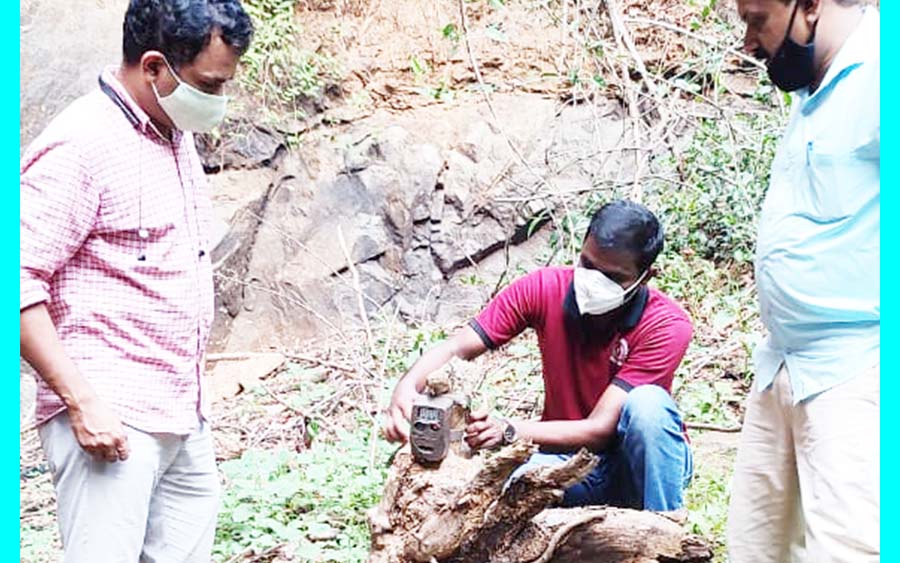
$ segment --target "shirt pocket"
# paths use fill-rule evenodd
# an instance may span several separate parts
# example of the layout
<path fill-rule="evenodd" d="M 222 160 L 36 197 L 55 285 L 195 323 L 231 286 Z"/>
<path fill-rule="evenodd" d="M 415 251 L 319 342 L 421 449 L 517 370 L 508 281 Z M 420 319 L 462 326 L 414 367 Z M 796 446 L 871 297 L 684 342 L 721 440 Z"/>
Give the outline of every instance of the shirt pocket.
<path fill-rule="evenodd" d="M 812 142 L 807 142 L 808 199 L 806 207 L 809 215 L 824 222 L 837 221 L 856 215 L 865 206 L 880 195 L 880 141 L 877 135 L 873 135 L 861 143 L 843 148 L 833 148 Z"/>
<path fill-rule="evenodd" d="M 169 269 L 169 266 L 160 266 L 167 263 L 171 265 L 177 250 L 177 236 L 175 223 L 162 221 L 138 226 L 125 226 L 105 230 L 101 235 L 105 240 L 108 246 L 119 256 L 120 264 L 133 263 L 132 268 L 127 268 L 142 273 L 149 273 Z"/>

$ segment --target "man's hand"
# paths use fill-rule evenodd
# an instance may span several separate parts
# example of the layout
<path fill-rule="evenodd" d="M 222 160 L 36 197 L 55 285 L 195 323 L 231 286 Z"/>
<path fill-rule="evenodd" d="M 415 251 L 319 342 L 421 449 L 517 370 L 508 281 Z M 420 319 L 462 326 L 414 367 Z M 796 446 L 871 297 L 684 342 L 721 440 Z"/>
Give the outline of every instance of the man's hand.
<path fill-rule="evenodd" d="M 401 379 L 394 391 L 390 406 L 386 414 L 383 432 L 388 441 L 401 442 L 409 441 L 409 423 L 413 402 L 419 394 L 417 389 L 424 389 L 427 375 L 440 369 L 455 357 L 468 360 L 474 359 L 488 349 L 473 328 L 467 325 L 455 333 L 451 338 L 440 343 L 424 353 Z"/>
<path fill-rule="evenodd" d="M 413 386 L 405 385 L 401 382 L 397 387 L 392 397 L 391 403 L 385 415 L 384 434 L 387 440 L 393 442 L 404 442 L 408 441 L 409 433 L 409 421 L 414 400 L 419 395 Z"/>
<path fill-rule="evenodd" d="M 111 462 L 128 459 L 129 451 L 126 434 L 119 418 L 96 394 L 90 384 L 80 373 L 77 367 L 65 352 L 55 327 L 44 303 L 39 303 L 20 311 L 20 349 L 22 357 L 33 367 L 47 384 L 62 400 L 67 408 L 73 432 L 80 446 L 94 457 Z"/>
<path fill-rule="evenodd" d="M 496 448 L 504 443 L 503 434 L 507 422 L 489 416 L 486 411 L 471 413 L 469 418 L 470 422 L 466 428 L 465 440 L 473 450 Z"/>
<path fill-rule="evenodd" d="M 69 417 L 73 432 L 78 442 L 83 449 L 97 459 L 109 462 L 125 461 L 129 455 L 128 439 L 123 426 L 118 416 L 101 399 L 94 399 L 77 408 L 69 408 Z"/>

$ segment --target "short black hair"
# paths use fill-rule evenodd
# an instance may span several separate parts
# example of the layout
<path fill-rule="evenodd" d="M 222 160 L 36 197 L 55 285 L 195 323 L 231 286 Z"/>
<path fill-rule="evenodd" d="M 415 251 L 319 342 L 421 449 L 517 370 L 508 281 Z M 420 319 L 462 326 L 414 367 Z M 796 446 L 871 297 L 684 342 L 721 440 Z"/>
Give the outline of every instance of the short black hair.
<path fill-rule="evenodd" d="M 655 215 L 645 206 L 629 200 L 617 200 L 604 205 L 593 214 L 587 233 L 601 248 L 610 248 L 629 252 L 635 256 L 637 265 L 641 271 L 646 270 L 655 260 L 663 248 L 664 236 L 663 228 Z"/>
<path fill-rule="evenodd" d="M 253 32 L 252 21 L 238 0 L 130 0 L 123 24 L 123 54 L 126 65 L 136 65 L 146 51 L 155 50 L 162 52 L 173 67 L 189 63 L 208 45 L 214 32 L 219 32 L 225 42 L 242 55 L 249 47 Z"/>

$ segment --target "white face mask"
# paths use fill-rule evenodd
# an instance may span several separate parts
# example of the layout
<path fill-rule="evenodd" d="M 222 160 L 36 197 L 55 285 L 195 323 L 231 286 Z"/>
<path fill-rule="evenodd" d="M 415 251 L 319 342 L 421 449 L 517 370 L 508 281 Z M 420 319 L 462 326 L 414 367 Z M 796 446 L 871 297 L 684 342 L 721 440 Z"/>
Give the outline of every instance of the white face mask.
<path fill-rule="evenodd" d="M 181 80 L 166 60 L 168 68 L 179 84 L 172 93 L 163 97 L 159 95 L 155 83 L 151 83 L 155 94 L 160 105 L 177 128 L 183 131 L 208 132 L 221 122 L 225 115 L 228 100 L 227 96 L 209 94 L 201 91 Z"/>
<path fill-rule="evenodd" d="M 619 284 L 611 280 L 598 270 L 584 268 L 579 266 L 574 269 L 574 287 L 576 300 L 581 314 L 600 315 L 618 308 L 625 302 L 625 298 L 644 278 L 647 272 L 645 271 L 634 284 L 627 289 L 623 289 Z"/>

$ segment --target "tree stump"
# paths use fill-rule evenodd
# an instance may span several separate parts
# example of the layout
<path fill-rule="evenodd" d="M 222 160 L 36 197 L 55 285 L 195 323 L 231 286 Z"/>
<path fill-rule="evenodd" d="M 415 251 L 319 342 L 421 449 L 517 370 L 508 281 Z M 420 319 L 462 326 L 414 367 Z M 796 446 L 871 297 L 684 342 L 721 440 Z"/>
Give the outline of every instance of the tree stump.
<path fill-rule="evenodd" d="M 423 467 L 414 462 L 407 447 L 396 455 L 390 471 L 381 503 L 369 511 L 372 546 L 369 563 L 585 563 L 589 562 L 670 563 L 697 563 L 710 561 L 713 553 L 701 537 L 687 533 L 675 515 L 601 506 L 584 508 L 552 508 L 562 497 L 565 489 L 579 482 L 596 466 L 597 458 L 584 449 L 562 466 L 535 468 L 504 490 L 504 485 L 513 471 L 538 449 L 530 443 L 520 442 L 507 447 L 489 457 L 483 455 L 467 458 L 456 449 L 436 468 Z"/>

